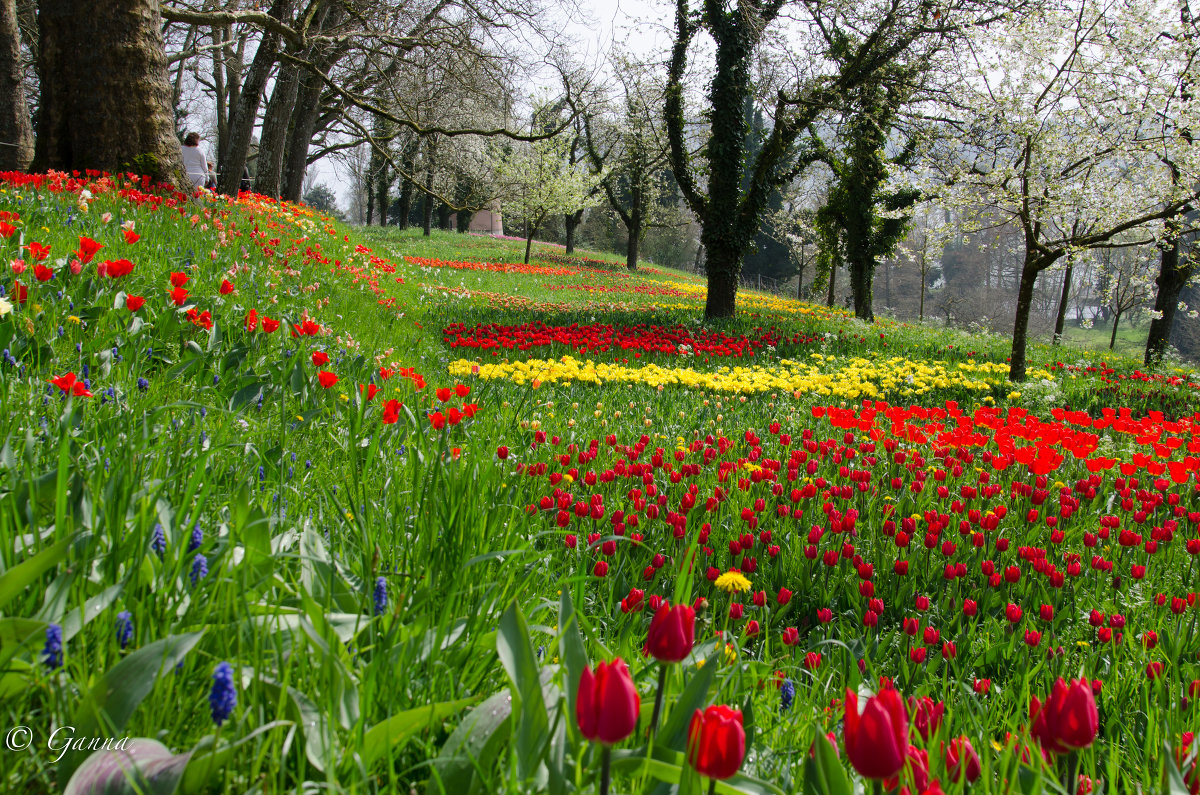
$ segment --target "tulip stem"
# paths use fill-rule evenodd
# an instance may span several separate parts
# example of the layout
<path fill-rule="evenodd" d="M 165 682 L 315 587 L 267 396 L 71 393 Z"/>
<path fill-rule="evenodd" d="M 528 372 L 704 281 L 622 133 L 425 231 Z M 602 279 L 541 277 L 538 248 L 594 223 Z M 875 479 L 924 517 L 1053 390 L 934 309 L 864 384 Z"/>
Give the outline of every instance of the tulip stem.
<path fill-rule="evenodd" d="M 601 751 L 601 768 L 599 788 L 599 795 L 608 795 L 610 782 L 611 745 L 604 744 Z"/>
<path fill-rule="evenodd" d="M 650 724 L 650 735 L 652 744 L 661 713 L 668 669 L 667 666 L 660 663 L 659 672 L 658 684 L 652 716 Z"/>
<path fill-rule="evenodd" d="M 715 795 L 716 789 L 717 780 L 714 778 L 710 780 L 710 784 L 708 790 L 708 795 Z"/>

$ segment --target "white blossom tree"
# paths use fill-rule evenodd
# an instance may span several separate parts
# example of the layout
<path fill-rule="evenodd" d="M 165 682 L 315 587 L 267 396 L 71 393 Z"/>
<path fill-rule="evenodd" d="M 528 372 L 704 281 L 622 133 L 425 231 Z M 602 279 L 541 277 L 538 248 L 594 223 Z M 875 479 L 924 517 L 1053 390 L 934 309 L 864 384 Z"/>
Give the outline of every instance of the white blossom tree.
<path fill-rule="evenodd" d="M 1074 251 L 1148 244 L 1162 235 L 1163 220 L 1193 199 L 1200 175 L 1200 157 L 1178 135 L 1164 131 L 1163 118 L 1173 118 L 1172 127 L 1195 127 L 1196 104 L 1179 99 L 1180 75 L 1191 67 L 1181 36 L 1172 34 L 1180 22 L 1168 6 L 1149 0 L 1079 0 L 1056 4 L 981 31 L 964 54 L 964 78 L 950 89 L 953 99 L 944 110 L 948 134 L 935 148 L 924 188 L 980 228 L 1002 219 L 1020 231 L 1022 265 L 1012 336 L 1010 379 L 1025 379 L 1027 334 L 1036 278 Z"/>
<path fill-rule="evenodd" d="M 570 143 L 564 135 L 530 143 L 513 143 L 506 151 L 500 152 L 495 167 L 496 179 L 507 216 L 516 215 L 526 221 L 526 244 L 524 262 L 529 263 L 532 242 L 543 223 L 552 216 L 572 213 L 585 206 L 606 175 L 604 171 L 595 174 L 583 161 L 571 162 L 568 156 Z"/>

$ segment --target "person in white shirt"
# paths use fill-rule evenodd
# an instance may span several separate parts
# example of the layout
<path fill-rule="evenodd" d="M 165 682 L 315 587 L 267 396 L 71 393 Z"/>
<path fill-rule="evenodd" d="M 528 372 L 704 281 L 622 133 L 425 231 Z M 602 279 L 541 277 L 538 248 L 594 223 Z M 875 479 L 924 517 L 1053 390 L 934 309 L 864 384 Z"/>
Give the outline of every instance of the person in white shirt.
<path fill-rule="evenodd" d="M 190 132 L 185 136 L 182 148 L 182 156 L 184 167 L 195 188 L 203 187 L 208 177 L 208 169 L 206 153 L 200 145 L 200 133 Z"/>

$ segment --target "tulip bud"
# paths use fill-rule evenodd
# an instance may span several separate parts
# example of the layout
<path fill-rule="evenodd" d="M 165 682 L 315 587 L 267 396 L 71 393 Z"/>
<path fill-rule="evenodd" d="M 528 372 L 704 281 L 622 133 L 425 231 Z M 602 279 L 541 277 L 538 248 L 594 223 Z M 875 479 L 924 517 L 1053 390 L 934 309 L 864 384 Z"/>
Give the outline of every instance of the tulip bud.
<path fill-rule="evenodd" d="M 582 734 L 588 740 L 611 745 L 620 742 L 632 734 L 636 727 L 640 706 L 640 698 L 624 661 L 618 658 L 611 663 L 598 663 L 594 674 L 590 668 L 585 667 L 581 677 L 576 702 L 577 723 Z"/>
<path fill-rule="evenodd" d="M 907 755 L 908 719 L 901 696 L 891 687 L 866 700 L 860 715 L 857 694 L 847 689 L 845 701 L 844 740 L 846 753 L 856 771 L 866 778 L 883 779 L 896 775 L 903 768 Z"/>
<path fill-rule="evenodd" d="M 742 763 L 745 753 L 745 736 L 741 712 L 724 705 L 712 705 L 702 711 L 698 709 L 694 713 L 689 727 L 688 740 L 688 761 L 699 774 L 721 781 L 736 774 Z"/>

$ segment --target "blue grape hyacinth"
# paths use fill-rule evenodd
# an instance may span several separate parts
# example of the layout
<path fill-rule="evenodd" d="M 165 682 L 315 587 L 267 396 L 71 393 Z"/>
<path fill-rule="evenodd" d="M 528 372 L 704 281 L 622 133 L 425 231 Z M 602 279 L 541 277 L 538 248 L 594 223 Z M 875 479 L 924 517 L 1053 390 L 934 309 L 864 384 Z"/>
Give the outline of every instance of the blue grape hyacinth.
<path fill-rule="evenodd" d="M 46 640 L 42 652 L 44 664 L 51 670 L 56 670 L 62 667 L 63 661 L 63 648 L 62 627 L 57 624 L 50 624 L 46 630 Z"/>
<path fill-rule="evenodd" d="M 375 615 L 381 615 L 387 610 L 388 598 L 387 585 L 385 577 L 379 576 L 376 581 L 373 594 L 374 608 Z"/>
<path fill-rule="evenodd" d="M 197 584 L 202 579 L 207 576 L 208 570 L 207 559 L 203 554 L 197 553 L 194 559 L 190 574 L 190 579 L 193 586 Z"/>
<path fill-rule="evenodd" d="M 116 638 L 121 649 L 124 650 L 127 646 L 132 637 L 134 629 L 130 611 L 122 611 L 117 615 L 116 634 Z"/>
<path fill-rule="evenodd" d="M 213 683 L 209 698 L 212 720 L 219 727 L 228 719 L 237 703 L 237 695 L 234 680 L 233 667 L 227 662 L 222 662 L 217 665 L 213 675 Z"/>

